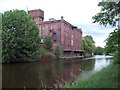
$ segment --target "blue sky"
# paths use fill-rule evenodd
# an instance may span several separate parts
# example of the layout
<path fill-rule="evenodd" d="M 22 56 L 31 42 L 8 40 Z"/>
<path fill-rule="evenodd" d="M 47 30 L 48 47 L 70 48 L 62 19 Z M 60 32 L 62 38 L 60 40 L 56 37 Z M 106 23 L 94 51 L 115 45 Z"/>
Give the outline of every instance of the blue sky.
<path fill-rule="evenodd" d="M 44 15 L 45 19 L 43 20 L 49 20 L 49 18 L 51 18 L 60 19 L 62 15 L 63 16 L 65 20 L 76 26 L 80 28 L 82 28 L 83 34 L 83 36 L 87 35 L 91 35 L 93 38 L 95 42 L 95 45 L 98 46 L 104 47 L 105 43 L 104 40 L 108 37 L 109 33 L 113 31 L 115 29 L 110 26 L 107 27 L 101 26 L 98 24 L 93 24 L 92 16 L 93 16 L 100 11 L 100 7 L 97 6 L 97 5 L 100 0 L 0 0 L 0 12 L 3 12 L 7 10 L 16 9 L 22 9 L 26 11 L 29 10 L 36 9 L 40 9 L 44 10 L 45 16 Z"/>

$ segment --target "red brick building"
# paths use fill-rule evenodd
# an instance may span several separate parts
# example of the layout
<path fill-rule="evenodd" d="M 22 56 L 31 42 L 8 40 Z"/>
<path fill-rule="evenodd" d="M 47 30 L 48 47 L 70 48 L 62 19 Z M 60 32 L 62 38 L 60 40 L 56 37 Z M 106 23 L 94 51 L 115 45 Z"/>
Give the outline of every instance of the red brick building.
<path fill-rule="evenodd" d="M 56 44 L 60 44 L 60 45 L 62 48 L 63 53 L 62 55 L 67 56 L 76 55 L 74 56 L 78 55 L 76 56 L 82 56 L 82 52 L 83 53 L 80 49 L 81 49 L 82 33 L 82 30 L 81 29 L 76 27 L 77 26 L 74 26 L 68 22 L 63 19 L 63 17 L 62 15 L 60 20 L 56 20 L 53 18 L 49 19 L 49 21 L 44 21 L 44 11 L 40 10 L 42 9 L 38 9 L 36 10 L 31 10 L 27 12 L 31 15 L 32 15 L 34 20 L 38 26 L 39 30 L 39 35 L 43 38 L 47 35 L 51 35 L 53 40 L 53 43 Z"/>

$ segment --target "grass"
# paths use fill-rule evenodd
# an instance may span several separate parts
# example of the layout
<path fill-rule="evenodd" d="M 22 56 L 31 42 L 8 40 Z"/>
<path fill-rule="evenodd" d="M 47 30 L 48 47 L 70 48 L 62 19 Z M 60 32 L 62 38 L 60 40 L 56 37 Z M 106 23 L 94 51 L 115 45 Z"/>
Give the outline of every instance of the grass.
<path fill-rule="evenodd" d="M 102 69 L 102 70 L 95 73 L 91 75 L 88 79 L 83 79 L 85 78 L 76 81 L 75 80 L 74 85 L 67 84 L 63 86 L 65 87 L 63 88 L 118 88 L 118 70 L 119 64 L 112 64 L 108 66 L 107 67 Z"/>

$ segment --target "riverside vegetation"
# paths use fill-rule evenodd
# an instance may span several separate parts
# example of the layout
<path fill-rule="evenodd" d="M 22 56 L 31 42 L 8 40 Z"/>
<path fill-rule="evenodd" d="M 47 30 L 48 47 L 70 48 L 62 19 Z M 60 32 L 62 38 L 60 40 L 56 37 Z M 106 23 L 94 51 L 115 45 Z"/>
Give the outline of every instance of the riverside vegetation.
<path fill-rule="evenodd" d="M 98 6 L 101 7 L 101 11 L 94 16 L 92 17 L 94 21 L 93 23 L 99 23 L 101 25 L 108 26 L 106 25 L 110 25 L 117 28 L 112 32 L 111 32 L 106 40 L 106 44 L 105 48 L 104 52 L 105 50 L 105 54 L 111 54 L 115 56 L 115 60 L 114 58 L 115 62 L 113 63 L 119 63 L 120 65 L 120 37 L 119 39 L 120 33 L 120 24 L 119 26 L 120 22 L 119 24 L 120 20 L 120 1 L 116 2 L 99 2 Z"/>
<path fill-rule="evenodd" d="M 2 62 L 6 63 L 11 62 L 25 62 L 29 60 L 29 61 L 33 59 L 37 56 L 37 51 L 39 48 L 39 32 L 37 26 L 34 21 L 33 21 L 31 16 L 27 14 L 24 10 L 12 10 L 4 12 L 4 14 L 2 14 Z"/>
<path fill-rule="evenodd" d="M 64 85 L 64 88 L 118 88 L 118 70 L 119 64 L 112 64 L 108 66 L 102 69 L 102 70 L 95 73 L 94 73 L 87 78 L 81 78 L 79 81 L 79 79 L 75 81 L 73 85 L 68 84 Z"/>
<path fill-rule="evenodd" d="M 112 32 L 111 32 L 106 40 L 106 45 L 104 51 L 104 53 L 108 55 L 111 54 L 109 55 L 114 55 L 114 63 L 105 68 L 98 72 L 92 75 L 86 79 L 83 79 L 75 81 L 73 85 L 67 84 L 63 86 L 66 88 L 119 88 L 120 85 L 119 84 L 118 75 L 119 77 L 118 73 L 120 65 L 119 66 L 120 62 L 120 37 L 119 39 L 120 34 L 120 26 L 118 25 L 119 27 L 117 28 Z M 108 24 L 112 26 L 117 26 L 117 22 L 118 22 L 120 18 L 119 19 L 120 9 L 120 1 L 116 2 L 118 3 L 114 2 L 99 2 L 98 6 L 102 7 L 101 8 L 101 11 L 94 16 L 93 18 L 94 22 L 92 23 L 96 23 L 97 22 L 101 24 L 99 25 L 102 25 L 107 26 Z"/>

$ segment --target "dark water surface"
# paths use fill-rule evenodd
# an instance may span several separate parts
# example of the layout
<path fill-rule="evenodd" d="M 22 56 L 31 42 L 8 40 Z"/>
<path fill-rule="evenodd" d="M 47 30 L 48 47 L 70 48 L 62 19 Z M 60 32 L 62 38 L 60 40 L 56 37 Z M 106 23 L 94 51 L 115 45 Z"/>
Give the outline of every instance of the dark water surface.
<path fill-rule="evenodd" d="M 100 70 L 104 67 L 105 67 L 111 63 L 112 63 L 112 57 L 110 56 L 95 56 L 93 57 L 84 59 L 80 59 L 64 60 L 59 60 L 47 62 L 36 62 L 28 63 L 10 64 L 3 64 L 2 67 L 2 87 L 5 88 L 24 88 L 22 87 L 31 88 L 38 88 L 44 86 L 48 87 L 52 87 L 56 84 L 61 83 L 70 82 L 78 78 L 83 77 L 89 75 L 89 73 L 93 73 Z"/>

